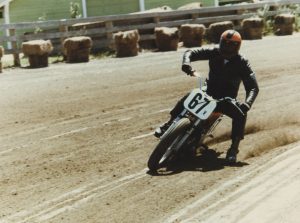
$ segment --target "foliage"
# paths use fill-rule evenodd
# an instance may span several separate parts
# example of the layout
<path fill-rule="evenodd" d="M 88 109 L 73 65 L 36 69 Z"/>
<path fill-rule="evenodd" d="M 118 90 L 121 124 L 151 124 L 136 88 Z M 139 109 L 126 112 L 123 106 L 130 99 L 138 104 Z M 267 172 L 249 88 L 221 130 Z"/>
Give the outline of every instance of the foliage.
<path fill-rule="evenodd" d="M 258 10 L 258 16 L 264 20 L 265 27 L 264 28 L 264 35 L 270 34 L 273 32 L 274 20 L 274 15 L 270 15 L 271 9 L 270 11 L 270 6 L 266 5 L 265 6 L 263 9 Z M 291 4 L 289 5 L 278 7 L 274 10 L 276 10 L 276 14 L 283 13 L 287 13 L 295 15 L 295 31 L 299 31 L 300 29 L 300 5 L 298 4 Z"/>
<path fill-rule="evenodd" d="M 298 33 L 300 30 L 300 4 L 295 4 L 291 6 L 292 11 L 293 10 L 292 12 L 295 16 L 295 29 Z"/>
<path fill-rule="evenodd" d="M 80 7 L 78 3 L 71 2 L 70 5 L 70 17 L 73 18 L 81 18 L 82 16 L 80 13 Z"/>
<path fill-rule="evenodd" d="M 100 59 L 104 58 L 111 57 L 115 56 L 115 51 L 111 50 L 113 49 L 106 48 L 108 49 L 97 50 L 97 51 L 92 53 L 90 56 L 92 56 L 89 58 L 94 59 Z"/>
<path fill-rule="evenodd" d="M 35 25 L 34 34 L 36 34 L 42 32 L 44 31 L 40 28 L 41 27 L 36 26 Z M 43 14 L 42 16 L 38 18 L 38 22 L 46 21 L 46 14 Z"/>

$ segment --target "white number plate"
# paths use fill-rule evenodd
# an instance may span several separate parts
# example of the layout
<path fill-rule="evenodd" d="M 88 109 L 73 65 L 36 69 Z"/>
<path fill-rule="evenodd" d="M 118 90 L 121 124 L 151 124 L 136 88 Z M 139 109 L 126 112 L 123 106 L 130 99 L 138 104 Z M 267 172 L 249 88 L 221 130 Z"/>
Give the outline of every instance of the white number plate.
<path fill-rule="evenodd" d="M 200 119 L 204 120 L 207 119 L 214 110 L 216 106 L 217 105 L 215 100 L 211 97 L 209 96 L 199 89 L 194 89 L 189 95 L 185 101 L 184 102 L 184 107 Z"/>

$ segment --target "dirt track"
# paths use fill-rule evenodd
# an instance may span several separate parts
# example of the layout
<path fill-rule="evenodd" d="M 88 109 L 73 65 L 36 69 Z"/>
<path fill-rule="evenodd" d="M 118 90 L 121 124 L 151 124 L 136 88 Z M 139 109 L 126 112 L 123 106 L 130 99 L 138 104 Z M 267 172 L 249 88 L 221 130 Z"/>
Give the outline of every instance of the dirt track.
<path fill-rule="evenodd" d="M 242 217 L 247 222 L 255 206 L 261 205 L 264 209 L 264 202 L 270 198 L 269 194 L 262 196 L 267 190 L 262 190 L 247 196 L 246 192 L 256 188 L 263 182 L 281 182 L 287 189 L 292 177 L 299 180 L 299 167 L 289 163 L 299 163 L 300 117 L 300 77 L 300 65 L 299 60 L 300 34 L 286 37 L 270 37 L 257 41 L 244 41 L 242 51 L 249 59 L 257 75 L 260 88 L 260 93 L 250 113 L 246 129 L 247 135 L 241 145 L 238 165 L 231 167 L 224 165 L 223 156 L 230 143 L 228 139 L 230 120 L 226 118 L 215 134 L 216 140 L 210 144 L 212 154 L 208 157 L 202 157 L 182 163 L 177 171 L 171 174 L 160 176 L 152 176 L 147 173 L 146 165 L 148 157 L 157 141 L 151 134 L 153 129 L 168 118 L 168 111 L 181 96 L 197 85 L 196 80 L 180 73 L 181 56 L 185 49 L 181 49 L 177 52 L 159 53 L 144 53 L 135 58 L 94 60 L 84 64 L 56 64 L 44 69 L 20 69 L 6 70 L 0 76 L 0 105 L 1 109 L 0 122 L 0 222 L 182 222 L 237 222 Z M 205 74 L 208 70 L 206 62 L 196 62 L 195 68 Z M 257 222 L 264 222 L 265 213 L 257 213 L 262 215 Z M 256 199 L 243 208 L 250 198 Z M 277 172 L 283 178 L 273 179 Z M 245 97 L 241 86 L 241 100 Z M 286 169 L 290 165 L 292 176 Z M 299 186 L 293 188 L 299 194 Z M 283 159 L 282 167 L 277 163 Z M 285 203 L 295 201 L 287 199 Z M 272 187 L 276 193 L 278 188 Z M 217 153 L 223 153 L 217 158 Z M 238 210 L 237 213 L 228 210 Z"/>

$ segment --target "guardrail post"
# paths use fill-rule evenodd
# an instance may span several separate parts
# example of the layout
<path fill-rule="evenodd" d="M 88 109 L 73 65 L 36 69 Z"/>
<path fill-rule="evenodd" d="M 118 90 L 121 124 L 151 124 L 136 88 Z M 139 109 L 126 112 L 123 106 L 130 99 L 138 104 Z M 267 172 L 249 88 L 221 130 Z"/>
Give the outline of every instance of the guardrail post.
<path fill-rule="evenodd" d="M 192 19 L 197 19 L 199 16 L 199 14 L 197 13 L 193 14 L 192 14 L 191 18 L 192 16 Z"/>
<path fill-rule="evenodd" d="M 60 25 L 59 27 L 59 31 L 62 33 L 68 32 L 68 26 L 66 25 Z M 63 54 L 64 56 L 63 48 L 64 50 L 63 46 L 63 43 L 66 38 L 67 37 L 63 37 L 63 35 L 60 39 L 61 45 L 61 51 Z"/>
<path fill-rule="evenodd" d="M 154 23 L 158 24 L 160 21 L 160 17 L 154 17 L 153 19 Z"/>
<path fill-rule="evenodd" d="M 21 65 L 19 55 L 18 49 L 18 45 L 16 40 L 12 40 L 14 41 L 11 41 L 13 53 L 14 61 L 14 66 L 20 67 L 19 66 Z M 9 34 L 12 38 L 12 36 L 16 37 L 16 33 L 15 29 L 9 29 Z"/>
<path fill-rule="evenodd" d="M 109 43 L 108 42 L 108 47 L 114 49 L 114 44 L 112 40 L 113 40 L 113 32 L 109 31 L 106 32 L 106 37 Z M 113 22 L 111 21 L 106 21 L 105 24 L 106 29 L 109 30 L 113 28 Z"/>

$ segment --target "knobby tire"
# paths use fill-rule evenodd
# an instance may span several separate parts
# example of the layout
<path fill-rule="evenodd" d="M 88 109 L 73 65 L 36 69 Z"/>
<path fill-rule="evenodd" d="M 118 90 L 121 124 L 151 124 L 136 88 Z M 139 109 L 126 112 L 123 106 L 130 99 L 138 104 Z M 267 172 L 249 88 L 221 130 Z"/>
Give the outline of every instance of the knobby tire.
<path fill-rule="evenodd" d="M 163 163 L 159 163 L 161 159 L 164 155 L 168 149 L 177 138 L 178 137 L 183 136 L 183 134 L 187 129 L 190 125 L 190 122 L 188 118 L 183 118 L 171 126 L 163 136 L 158 144 L 155 148 L 150 157 L 148 161 L 148 167 L 150 171 L 156 171 L 164 165 L 170 160 L 166 159 Z"/>

